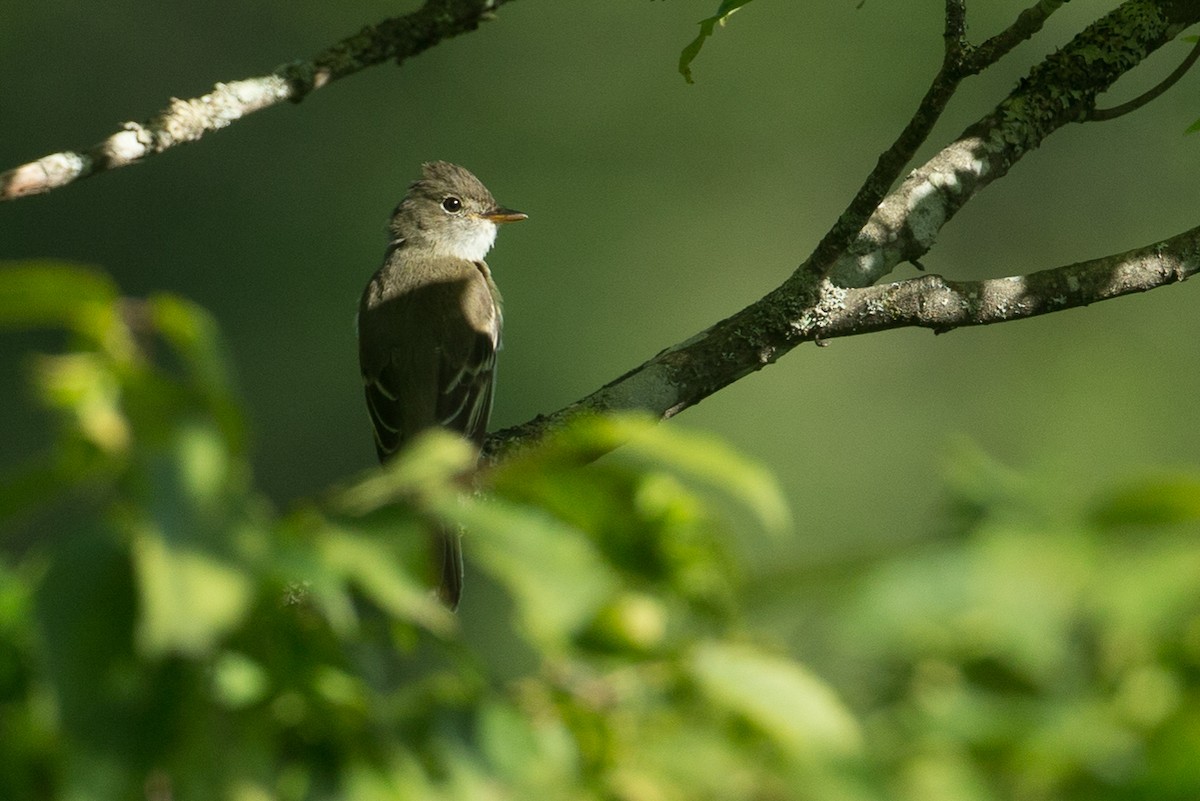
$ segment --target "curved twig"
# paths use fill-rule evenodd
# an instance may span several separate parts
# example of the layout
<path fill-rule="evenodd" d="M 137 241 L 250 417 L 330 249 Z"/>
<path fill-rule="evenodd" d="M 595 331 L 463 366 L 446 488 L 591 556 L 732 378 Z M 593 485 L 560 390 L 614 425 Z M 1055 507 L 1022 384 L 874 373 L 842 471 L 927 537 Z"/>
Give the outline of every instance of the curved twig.
<path fill-rule="evenodd" d="M 1176 69 L 1159 83 L 1138 97 L 1114 107 L 1106 109 L 1092 109 L 1087 118 L 1088 121 L 1105 121 L 1115 119 L 1138 109 L 1157 98 L 1182 78 L 1200 57 L 1200 39 L 1197 40 L 1192 49 L 1184 60 Z"/>

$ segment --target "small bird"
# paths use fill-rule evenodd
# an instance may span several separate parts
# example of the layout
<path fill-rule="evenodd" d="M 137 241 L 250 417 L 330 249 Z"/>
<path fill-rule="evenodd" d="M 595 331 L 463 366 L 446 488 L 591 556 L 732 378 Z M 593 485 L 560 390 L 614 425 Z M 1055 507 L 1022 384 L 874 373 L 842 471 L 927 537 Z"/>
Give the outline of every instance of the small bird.
<path fill-rule="evenodd" d="M 436 161 L 422 164 L 422 178 L 414 182 L 393 213 L 389 227 L 390 239 L 383 263 L 363 291 L 357 318 L 360 366 L 378 457 L 383 463 L 421 430 L 439 426 L 459 433 L 479 447 L 484 440 L 492 406 L 495 368 L 502 327 L 501 297 L 484 258 L 495 241 L 499 224 L 527 220 L 527 214 L 498 206 L 489 190 L 468 170 L 448 162 Z M 439 596 L 450 609 L 456 609 L 462 592 L 462 562 L 458 531 L 434 531 L 434 548 L 442 556 Z"/>

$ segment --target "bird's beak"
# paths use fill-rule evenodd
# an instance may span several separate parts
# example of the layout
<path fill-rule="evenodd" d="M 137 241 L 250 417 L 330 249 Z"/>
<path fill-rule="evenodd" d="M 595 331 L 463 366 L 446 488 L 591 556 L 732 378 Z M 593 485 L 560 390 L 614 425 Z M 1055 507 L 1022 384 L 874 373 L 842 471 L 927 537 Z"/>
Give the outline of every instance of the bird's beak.
<path fill-rule="evenodd" d="M 522 212 L 500 207 L 495 207 L 479 215 L 487 220 L 497 224 L 521 221 L 527 219 L 528 215 Z"/>

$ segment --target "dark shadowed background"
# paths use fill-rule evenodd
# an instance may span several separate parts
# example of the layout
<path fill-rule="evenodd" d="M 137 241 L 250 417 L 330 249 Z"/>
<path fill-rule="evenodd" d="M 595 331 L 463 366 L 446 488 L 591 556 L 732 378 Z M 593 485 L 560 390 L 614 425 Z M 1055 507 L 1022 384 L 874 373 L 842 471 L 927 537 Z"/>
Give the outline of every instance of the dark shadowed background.
<path fill-rule="evenodd" d="M 704 48 L 689 86 L 676 71 L 676 59 L 714 2 L 520 2 L 504 7 L 495 21 L 397 67 L 378 67 L 320 90 L 300 105 L 271 109 L 147 163 L 0 207 L 0 258 L 70 258 L 104 267 L 130 295 L 177 292 L 209 308 L 220 323 L 251 417 L 258 482 L 281 507 L 375 462 L 358 382 L 353 321 L 359 290 L 382 259 L 387 215 L 424 159 L 450 159 L 474 170 L 504 204 L 529 212 L 530 221 L 504 230 L 490 260 L 505 297 L 507 326 L 493 426 L 515 424 L 573 401 L 660 350 L 749 303 L 779 283 L 810 251 L 915 107 L 941 55 L 941 2 L 756 2 L 739 13 Z M 1073 507 L 1109 481 L 1145 470 L 1194 465 L 1200 437 L 1188 414 L 1200 389 L 1198 287 L 1189 284 L 1030 321 L 944 335 L 902 331 L 803 347 L 669 423 L 713 431 L 776 470 L 794 507 L 798 537 L 755 556 L 785 575 L 893 538 L 920 539 L 938 531 L 945 454 L 965 441 L 1000 461 L 1042 476 Z M 193 97 L 217 82 L 260 74 L 418 3 L 252 2 L 117 2 L 10 3 L 0 24 L 0 167 L 103 139 L 124 120 L 148 118 L 172 96 Z M 1114 122 L 1072 126 L 1056 134 L 951 222 L 924 266 L 953 278 L 978 278 L 1028 272 L 1147 244 L 1196 224 L 1200 138 L 1182 133 L 1200 113 L 1194 73 L 1150 107 Z M 926 156 L 999 100 L 1025 70 L 1110 4 L 1076 1 L 997 69 L 969 81 L 924 151 Z M 48 443 L 45 419 L 29 400 L 24 379 L 28 351 L 55 345 L 52 337 L 6 335 L 0 343 L 0 463 L 11 466 Z M 1110 106 L 1154 83 L 1187 54 L 1183 43 L 1168 46 L 1117 88 Z M 991 35 L 1027 3 L 1009 0 L 972 7 L 972 37 Z"/>

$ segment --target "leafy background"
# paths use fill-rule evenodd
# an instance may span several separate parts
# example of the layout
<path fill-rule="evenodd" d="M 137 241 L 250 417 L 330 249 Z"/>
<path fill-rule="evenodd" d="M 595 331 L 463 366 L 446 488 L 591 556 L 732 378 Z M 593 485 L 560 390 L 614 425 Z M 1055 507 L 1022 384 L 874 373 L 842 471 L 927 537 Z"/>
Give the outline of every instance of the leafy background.
<path fill-rule="evenodd" d="M 321 765 L 368 798 L 379 774 L 474 797 L 454 749 L 512 748 L 464 762 L 505 788 L 584 786 L 624 798 L 671 798 L 699 762 L 711 766 L 688 797 L 796 797 L 802 785 L 814 797 L 1192 797 L 1197 648 L 1196 440 L 1185 415 L 1198 386 L 1191 284 L 1014 325 L 942 335 L 900 331 L 803 350 L 722 392 L 666 428 L 710 432 L 771 469 L 795 521 L 789 538 L 756 535 L 751 513 L 657 477 L 673 463 L 661 450 L 612 480 L 589 516 L 564 521 L 604 543 L 606 508 L 627 508 L 648 543 L 672 540 L 701 510 L 665 516 L 646 497 L 720 511 L 695 559 L 724 608 L 667 569 L 639 577 L 620 546 L 606 555 L 613 577 L 564 620 L 551 611 L 573 581 L 504 570 L 478 545 L 459 626 L 471 671 L 446 656 L 445 626 L 401 577 L 360 578 L 388 544 L 313 546 L 339 529 L 311 501 L 374 461 L 355 374 L 352 318 L 358 292 L 381 258 L 385 217 L 422 159 L 463 162 L 531 221 L 505 230 L 491 260 L 505 294 L 508 326 L 494 425 L 515 423 L 562 405 L 775 286 L 812 246 L 914 107 L 940 55 L 940 3 L 751 3 L 705 44 L 688 86 L 674 67 L 712 4 L 521 2 L 484 27 L 396 68 L 378 68 L 143 165 L 4 207 L 0 220 L 5 259 L 65 259 L 101 266 L 99 309 L 119 293 L 147 300 L 162 362 L 132 363 L 69 310 L 12 318 L 32 297 L 54 297 L 54 271 L 11 298 L 0 354 L 7 511 L 87 477 L 107 490 L 9 521 L 0 605 L 8 692 L 6 760 L 41 770 L 10 795 L 111 781 L 114 794 L 169 765 L 180 796 L 221 754 L 222 735 L 258 741 L 222 792 L 297 797 L 322 792 Z M 2 164 L 88 143 L 216 80 L 257 74 L 415 3 L 116 4 L 29 4 L 6 10 L 0 33 Z M 924 264 L 932 271 L 969 278 L 1024 272 L 1141 245 L 1195 224 L 1197 155 L 1191 77 L 1137 115 L 1064 130 L 958 215 Z M 1074 2 L 995 71 L 970 81 L 931 140 L 930 150 L 991 106 L 1033 62 L 1106 7 Z M 304 554 L 316 551 L 333 587 L 372 610 L 355 616 L 332 601 L 278 650 L 262 633 Z M 589 717 L 564 701 L 549 663 L 594 666 L 599 638 L 637 668 L 621 703 Z M 434 688 L 392 698 L 400 677 L 362 672 L 404 641 Z M 1114 92 L 1113 105 L 1166 74 L 1183 55 L 1183 43 L 1156 56 Z M 171 627 L 200 595 L 171 599 L 169 587 L 223 587 L 192 632 Z M 517 520 L 566 517 L 550 496 L 522 496 L 499 486 Z M 504 623 L 534 592 L 559 641 Z M 971 9 L 976 40 L 1006 24 L 1023 4 L 1000 1 Z M 161 542 L 168 521 L 198 516 L 181 565 Z M 109 616 L 60 603 L 92 580 Z M 364 729 L 422 746 L 404 758 L 358 738 Z M 147 720 L 174 732 L 157 763 L 146 746 Z M 274 684 L 324 661 L 346 660 L 293 689 Z M 644 637 L 672 654 L 657 678 L 648 671 Z M 302 737 L 306 721 L 341 721 L 327 740 Z M 192 720 L 212 694 L 237 715 Z M 677 638 L 654 639 L 658 619 L 692 621 Z M 176 484 L 190 511 L 152 508 Z M 650 742 L 664 743 L 638 771 L 620 773 Z M 136 437 L 97 444 L 95 431 L 119 431 L 122 418 Z M 482 526 L 502 537 L 504 509 L 487 508 Z M 536 539 L 525 544 L 526 569 L 548 558 Z M 297 758 L 281 767 L 266 757 L 283 742 Z M 85 674 L 61 666 L 101 666 L 112 688 Z M 68 300 L 88 303 L 77 276 Z M 87 356 L 49 363 L 33 353 Z M 685 440 L 697 460 L 711 445 Z M 558 734 L 528 726 L 559 719 Z M 124 719 L 128 740 L 106 727 Z"/>

